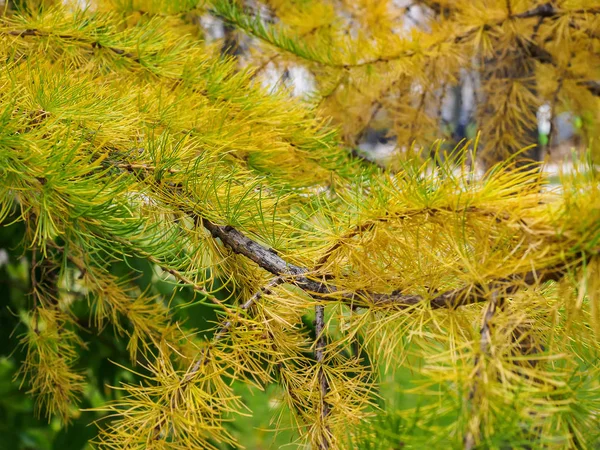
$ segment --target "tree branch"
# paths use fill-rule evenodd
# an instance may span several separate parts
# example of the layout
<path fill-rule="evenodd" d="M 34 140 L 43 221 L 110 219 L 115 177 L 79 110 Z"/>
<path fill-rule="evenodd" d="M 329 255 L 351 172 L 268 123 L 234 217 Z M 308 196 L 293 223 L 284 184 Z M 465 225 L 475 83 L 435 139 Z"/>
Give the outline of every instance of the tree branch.
<path fill-rule="evenodd" d="M 286 282 L 286 278 L 282 276 L 279 276 L 274 278 L 265 286 L 258 291 L 240 307 L 241 312 L 246 311 L 256 303 L 263 295 L 271 293 L 273 288 L 282 284 Z M 234 318 L 227 320 L 224 324 L 215 335 L 214 339 L 217 340 L 221 339 L 233 325 L 233 321 L 239 317 L 239 314 L 236 314 Z"/>
<path fill-rule="evenodd" d="M 64 40 L 67 40 L 75 42 L 88 46 L 92 49 L 98 49 L 105 48 L 116 54 L 132 60 L 139 63 L 140 61 L 139 57 L 134 54 L 119 48 L 110 46 L 105 46 L 98 41 L 91 41 L 77 36 L 56 34 L 35 29 L 26 29 L 24 30 L 0 31 L 0 34 L 24 38 L 33 36 L 36 37 L 50 37 L 54 36 Z"/>
<path fill-rule="evenodd" d="M 592 14 L 600 14 L 600 8 L 584 8 L 572 10 L 561 10 L 556 8 L 549 2 L 536 7 L 521 13 L 515 14 L 511 17 L 516 18 L 524 19 L 537 17 L 544 18 L 550 18 L 559 16 L 563 14 L 583 14 L 587 13 Z"/>
<path fill-rule="evenodd" d="M 549 64 L 555 67 L 559 67 L 551 53 L 546 50 L 540 46 L 535 44 L 532 42 L 528 42 L 526 48 L 530 56 L 541 63 Z M 576 83 L 581 86 L 586 88 L 592 95 L 596 96 L 600 96 L 600 81 L 580 81 Z M 564 71 L 568 73 L 566 69 Z"/>
<path fill-rule="evenodd" d="M 315 308 L 316 319 L 315 317 L 315 332 L 317 341 L 315 351 L 315 356 L 319 366 L 318 371 L 320 398 L 321 407 L 320 411 L 322 427 L 324 432 L 320 438 L 320 449 L 325 450 L 329 449 L 329 436 L 330 432 L 327 425 L 327 417 L 329 414 L 330 406 L 325 399 L 329 391 L 329 386 L 323 366 L 324 362 L 324 351 L 327 345 L 325 333 L 324 305 L 317 305 Z"/>
<path fill-rule="evenodd" d="M 431 298 L 394 291 L 390 293 L 377 293 L 365 291 L 348 292 L 332 283 L 321 282 L 310 278 L 308 274 L 321 270 L 333 252 L 342 245 L 341 241 L 332 245 L 318 261 L 316 267 L 312 270 L 290 263 L 281 258 L 274 249 L 268 248 L 249 238 L 230 225 L 222 226 L 214 223 L 190 209 L 183 211 L 193 217 L 197 225 L 203 227 L 233 252 L 244 256 L 277 277 L 281 277 L 277 284 L 289 282 L 312 295 L 319 297 L 325 300 L 344 301 L 354 305 L 362 300 L 366 306 L 374 306 L 401 309 L 408 309 L 427 304 L 433 309 L 453 309 L 475 303 L 487 301 L 489 292 L 501 288 L 506 295 L 514 293 L 522 285 L 530 285 L 540 282 L 561 279 L 569 266 L 570 259 L 551 267 L 535 269 L 529 272 L 517 273 L 510 276 L 447 291 Z M 393 218 L 406 219 L 422 211 L 415 211 L 369 221 L 355 227 L 346 234 L 347 239 L 371 229 L 378 222 L 385 222 Z M 494 212 L 468 206 L 463 212 L 477 213 L 493 217 L 497 222 L 506 218 Z M 181 281 L 192 286 L 197 291 L 207 294 L 202 288 L 175 271 L 174 275 Z M 424 211 L 431 215 L 452 210 L 443 208 L 429 208 Z M 151 168 L 144 165 L 144 169 Z"/>
<path fill-rule="evenodd" d="M 577 83 L 577 84 L 587 88 L 594 96 L 600 96 L 600 81 L 581 81 Z"/>
<path fill-rule="evenodd" d="M 307 270 L 288 263 L 284 260 L 273 250 L 269 249 L 250 239 L 231 226 L 220 226 L 213 223 L 209 220 L 195 214 L 201 225 L 209 231 L 214 238 L 218 238 L 235 253 L 243 255 L 274 275 L 303 275 Z"/>
<path fill-rule="evenodd" d="M 499 305 L 498 300 L 498 293 L 494 291 L 488 304 L 483 316 L 482 325 L 480 331 L 480 353 L 475 356 L 474 365 L 476 369 L 474 381 L 468 397 L 470 409 L 475 410 L 473 403 L 477 398 L 479 394 L 479 385 L 482 374 L 481 360 L 486 357 L 490 356 L 491 338 L 491 322 L 495 315 L 497 309 Z M 469 424 L 469 429 L 465 435 L 463 442 L 464 450 L 469 450 L 473 449 L 476 443 L 480 421 L 479 415 L 475 414 L 472 418 Z"/>
<path fill-rule="evenodd" d="M 261 245 L 247 237 L 231 226 L 218 226 L 207 219 L 196 216 L 201 223 L 214 237 L 219 239 L 235 253 L 245 256 L 264 269 L 277 276 L 287 275 L 289 281 L 307 292 L 325 299 L 331 299 L 332 295 L 338 294 L 337 299 L 355 304 L 357 300 L 364 300 L 366 304 L 374 306 L 389 307 L 400 309 L 409 309 L 426 303 L 433 309 L 453 309 L 475 303 L 487 301 L 489 297 L 489 292 L 496 289 L 503 289 L 504 294 L 511 294 L 517 291 L 520 285 L 532 285 L 539 282 L 562 279 L 567 269 L 568 261 L 555 266 L 533 270 L 528 272 L 515 274 L 507 277 L 444 292 L 431 299 L 426 298 L 419 295 L 408 295 L 398 291 L 390 293 L 375 293 L 367 291 L 360 291 L 348 293 L 331 283 L 324 283 L 308 278 L 309 270 L 287 262 L 273 251 Z"/>

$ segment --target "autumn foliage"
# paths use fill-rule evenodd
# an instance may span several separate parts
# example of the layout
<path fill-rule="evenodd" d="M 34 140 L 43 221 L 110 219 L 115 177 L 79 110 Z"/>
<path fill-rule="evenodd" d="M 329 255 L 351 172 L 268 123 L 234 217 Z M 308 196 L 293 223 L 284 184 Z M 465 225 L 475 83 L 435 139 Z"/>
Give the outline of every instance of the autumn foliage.
<path fill-rule="evenodd" d="M 15 349 L 8 357 L 19 361 L 16 379 L 35 400 L 37 413 L 62 425 L 88 414 L 96 420 L 95 446 L 116 449 L 177 449 L 249 447 L 239 430 L 256 415 L 248 391 L 271 403 L 269 429 L 283 433 L 293 446 L 316 448 L 595 448 L 600 441 L 600 179 L 593 159 L 597 147 L 600 3 L 585 1 L 546 3 L 524 1 L 427 2 L 427 29 L 399 33 L 406 11 L 390 2 L 272 2 L 248 5 L 228 2 L 98 0 L 88 8 L 49 2 L 26 2 L 6 8 L 0 20 L 0 218 L 15 254 L 5 273 L 12 290 L 5 303 Z M 521 152 L 537 107 L 547 100 L 555 111 L 567 108 L 584 118 L 583 137 L 590 152 L 553 186 L 537 164 L 524 161 Z M 446 87 L 465 72 L 480 79 L 479 138 L 446 151 L 437 115 Z M 266 88 L 262 76 L 266 68 L 304 67 L 314 86 L 308 98 L 295 98 L 283 82 Z M 368 127 L 385 127 L 398 144 L 387 160 L 374 163 L 356 148 Z M 220 41 L 208 42 L 198 19 L 208 15 L 228 23 L 245 51 L 237 57 L 222 51 Z M 93 350 L 103 342 L 113 350 L 105 357 L 124 374 L 105 384 Z M 481 156 L 489 169 L 481 174 L 476 163 Z"/>

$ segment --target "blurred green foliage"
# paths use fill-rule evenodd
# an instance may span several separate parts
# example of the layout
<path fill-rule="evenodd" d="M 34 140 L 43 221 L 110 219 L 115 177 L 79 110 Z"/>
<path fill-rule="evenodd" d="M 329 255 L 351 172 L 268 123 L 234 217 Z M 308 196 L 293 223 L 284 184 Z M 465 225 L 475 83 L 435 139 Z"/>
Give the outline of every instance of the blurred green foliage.
<path fill-rule="evenodd" d="M 116 335 L 110 326 L 98 331 L 88 322 L 89 306 L 83 297 L 74 296 L 71 310 L 78 317 L 79 333 L 87 345 L 80 353 L 78 368 L 84 370 L 89 383 L 78 407 L 80 411 L 73 422 L 65 427 L 57 418 L 49 422 L 35 415 L 33 398 L 27 394 L 27 388 L 18 377 L 18 371 L 24 355 L 18 344 L 18 335 L 24 331 L 20 315 L 31 307 L 30 286 L 30 255 L 19 242 L 24 232 L 23 223 L 0 227 L 0 450 L 80 450 L 92 448 L 89 442 L 96 436 L 97 428 L 91 423 L 102 417 L 100 413 L 86 410 L 99 407 L 119 395 L 119 391 L 108 388 L 124 382 L 133 383 L 140 381 L 140 377 L 125 368 L 132 368 L 125 338 Z M 250 449 L 278 448 L 293 444 L 296 434 L 292 432 L 290 418 L 280 406 L 278 390 L 273 386 L 264 392 L 239 383 L 235 389 L 254 414 L 230 424 L 231 432 Z M 115 275 L 126 275 L 133 267 L 138 274 L 136 281 L 140 288 L 163 294 L 174 305 L 178 320 L 202 334 L 212 333 L 217 316 L 213 308 L 199 300 L 190 288 L 182 288 L 157 277 L 151 264 L 140 259 L 133 259 L 113 266 L 112 270 Z M 281 413 L 284 430 L 276 435 L 271 430 L 270 421 Z M 139 373 L 141 369 L 139 365 L 134 368 Z"/>

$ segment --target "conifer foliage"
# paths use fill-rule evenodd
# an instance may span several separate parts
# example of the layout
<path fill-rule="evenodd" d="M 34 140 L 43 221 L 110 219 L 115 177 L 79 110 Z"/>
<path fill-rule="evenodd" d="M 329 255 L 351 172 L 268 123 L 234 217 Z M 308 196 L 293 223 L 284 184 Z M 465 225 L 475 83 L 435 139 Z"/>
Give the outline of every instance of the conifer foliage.
<path fill-rule="evenodd" d="M 22 2 L 20 9 L 6 9 L 0 21 L 0 218 L 6 229 L 16 229 L 23 248 L 28 295 L 15 312 L 22 366 L 17 378 L 35 399 L 40 414 L 66 422 L 78 415 L 79 403 L 92 388 L 93 367 L 83 367 L 80 360 L 95 340 L 114 335 L 126 341 L 132 378 L 112 387 L 112 400 L 96 406 L 98 434 L 94 441 L 102 449 L 183 449 L 240 447 L 235 425 L 253 414 L 239 393 L 239 384 L 258 390 L 276 387 L 281 405 L 271 428 L 284 429 L 289 418 L 295 433 L 294 442 L 318 449 L 442 445 L 452 448 L 592 448 L 600 442 L 600 254 L 600 179 L 593 163 L 582 164 L 554 190 L 534 164 L 514 170 L 515 158 L 495 165 L 481 178 L 469 164 L 469 151 L 458 151 L 433 161 L 415 156 L 397 160 L 390 171 L 356 158 L 347 146 L 345 128 L 361 128 L 372 113 L 338 104 L 338 86 L 329 81 L 317 86 L 328 105 L 325 109 L 291 98 L 285 90 L 267 91 L 257 82 L 254 67 L 239 70 L 236 61 L 203 42 L 196 16 L 209 12 L 312 64 L 323 80 L 334 78 L 397 85 L 412 64 L 396 56 L 432 47 L 417 58 L 433 71 L 460 67 L 456 44 L 491 48 L 500 63 L 516 37 L 490 34 L 483 15 L 497 14 L 498 26 L 518 32 L 534 7 L 547 12 L 549 7 L 516 1 L 509 20 L 489 7 L 479 15 L 460 9 L 468 33 L 443 26 L 428 45 L 415 38 L 411 49 L 388 45 L 393 35 L 336 34 L 334 25 L 317 42 L 295 39 L 240 7 L 223 1 L 200 6 L 194 1 L 101 1 L 87 8 L 50 2 Z M 599 43 L 588 35 L 597 11 L 559 9 L 537 28 L 544 43 L 551 25 L 577 37 L 560 36 L 561 45 L 585 45 L 579 58 L 565 63 L 575 75 Z M 413 372 L 412 382 L 399 387 L 420 399 L 415 404 L 397 408 L 381 393 L 382 382 L 405 367 Z M 561 88 L 591 103 L 590 85 L 563 73 Z M 187 313 L 199 304 L 213 313 L 199 327 Z M 499 131 L 497 146 L 519 137 L 519 126 Z M 378 14 L 387 2 L 364 2 L 365 20 Z M 323 13 L 311 15 L 329 22 L 334 3 L 319 3 Z M 519 109 L 525 100 L 515 90 L 507 105 Z M 281 3 L 295 12 L 306 2 Z M 456 2 L 439 3 L 441 16 Z M 398 95 L 393 105 L 411 107 Z M 309 9 L 295 18 L 300 27 Z M 184 303 L 181 292 L 192 293 Z"/>
<path fill-rule="evenodd" d="M 308 70 L 319 94 L 314 100 L 322 113 L 335 119 L 347 144 L 353 146 L 360 142 L 370 128 L 381 129 L 396 140 L 401 153 L 428 148 L 435 139 L 442 137 L 440 128 L 445 128 L 447 137 L 464 138 L 465 129 L 457 133 L 458 124 L 463 128 L 473 121 L 481 132 L 480 156 L 489 164 L 503 159 L 538 141 L 536 112 L 544 104 L 553 118 L 566 111 L 580 116 L 585 145 L 598 149 L 600 96 L 600 2 L 592 0 L 544 2 L 534 0 L 418 1 L 331 1 L 327 0 L 287 1 L 268 0 L 251 4 L 220 1 L 214 7 L 216 13 L 256 38 L 248 44 L 259 75 L 298 66 Z M 460 99 L 454 98 L 465 86 L 471 86 L 473 97 L 466 111 L 449 123 L 444 111 Z"/>

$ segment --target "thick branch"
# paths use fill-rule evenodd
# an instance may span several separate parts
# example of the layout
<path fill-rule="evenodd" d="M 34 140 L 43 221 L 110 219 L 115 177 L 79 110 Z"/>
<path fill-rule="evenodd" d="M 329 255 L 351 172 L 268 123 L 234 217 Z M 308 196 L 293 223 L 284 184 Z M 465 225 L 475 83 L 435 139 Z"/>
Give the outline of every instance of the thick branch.
<path fill-rule="evenodd" d="M 199 218 L 202 225 L 211 233 L 213 237 L 218 238 L 235 253 L 243 255 L 253 261 L 264 269 L 275 275 L 300 275 L 305 274 L 306 270 L 285 261 L 273 250 L 269 249 L 250 239 L 231 226 L 220 226 L 213 223 L 205 218 Z"/>
<path fill-rule="evenodd" d="M 507 277 L 494 280 L 487 283 L 480 283 L 463 288 L 447 291 L 429 300 L 429 304 L 432 309 L 455 308 L 489 300 L 489 292 L 501 288 L 505 294 L 509 295 L 515 293 L 520 285 L 532 285 L 538 282 L 555 281 L 561 279 L 566 271 L 566 262 L 553 267 L 516 274 Z M 427 301 L 419 295 L 405 295 L 400 293 L 376 294 L 367 294 L 375 305 L 389 304 L 401 308 L 408 308 Z"/>
<path fill-rule="evenodd" d="M 427 303 L 432 309 L 455 308 L 488 300 L 490 290 L 502 289 L 505 294 L 513 294 L 522 285 L 530 285 L 540 282 L 559 279 L 563 277 L 567 267 L 566 263 L 547 268 L 517 274 L 483 283 L 447 291 L 431 299 L 425 298 L 419 295 L 408 295 L 398 291 L 390 293 L 374 293 L 366 291 L 361 291 L 353 293 L 346 293 L 333 284 L 319 282 L 309 278 L 307 269 L 288 263 L 273 251 L 259 244 L 246 236 L 231 226 L 219 226 L 204 218 L 200 218 L 201 223 L 214 237 L 218 238 L 235 253 L 245 256 L 264 269 L 277 276 L 286 275 L 290 281 L 305 291 L 327 299 L 338 292 L 340 299 L 353 303 L 362 299 L 368 304 L 376 306 L 386 306 L 401 309 L 413 308 L 418 305 Z"/>

